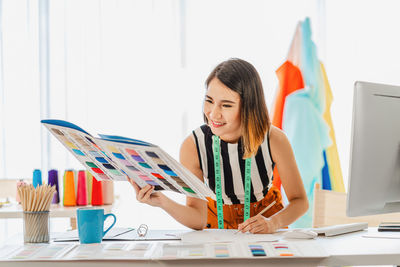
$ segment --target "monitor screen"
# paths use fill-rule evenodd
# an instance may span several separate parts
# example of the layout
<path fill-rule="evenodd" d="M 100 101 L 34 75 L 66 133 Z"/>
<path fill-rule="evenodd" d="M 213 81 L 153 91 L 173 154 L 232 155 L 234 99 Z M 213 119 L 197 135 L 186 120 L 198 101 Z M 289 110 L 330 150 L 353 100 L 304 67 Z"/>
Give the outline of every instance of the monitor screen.
<path fill-rule="evenodd" d="M 400 86 L 395 86 L 364 82 L 356 82 L 354 87 L 353 110 L 350 159 L 348 192 L 347 203 L 347 216 L 356 216 L 396 212 L 400 212 Z"/>

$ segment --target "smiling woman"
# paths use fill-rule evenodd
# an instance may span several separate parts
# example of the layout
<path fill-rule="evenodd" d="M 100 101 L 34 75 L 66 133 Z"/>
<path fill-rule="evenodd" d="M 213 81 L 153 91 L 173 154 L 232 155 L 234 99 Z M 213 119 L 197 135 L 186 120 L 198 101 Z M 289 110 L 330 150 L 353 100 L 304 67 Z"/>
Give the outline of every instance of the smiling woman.
<path fill-rule="evenodd" d="M 213 132 L 227 142 L 236 143 L 242 135 L 243 141 L 244 157 L 249 157 L 252 153 L 253 155 L 264 140 L 265 134 L 269 129 L 270 125 L 270 121 L 265 101 L 264 92 L 261 80 L 255 68 L 244 60 L 234 59 L 219 64 L 210 74 L 206 81 L 207 91 L 204 107 L 205 122 L 214 127 L 214 121 L 219 119 L 213 115 L 221 116 L 219 113 L 214 114 L 213 110 L 219 111 L 218 107 L 219 103 L 212 105 L 210 110 L 210 104 L 214 103 L 207 101 L 207 97 L 214 95 L 221 99 L 220 103 L 225 103 L 224 109 L 226 117 L 229 120 L 227 125 L 223 129 L 228 135 L 232 134 L 237 136 L 222 136 L 213 130 Z M 226 102 L 231 103 L 231 105 L 226 105 Z"/>
<path fill-rule="evenodd" d="M 240 111 L 241 103 L 239 94 L 225 86 L 221 81 L 214 77 L 209 83 L 204 105 L 204 114 L 207 122 L 216 134 L 228 142 L 233 143 L 237 142 L 240 137 L 241 122 L 240 117 Z"/>
<path fill-rule="evenodd" d="M 400 84 L 399 66 L 400 58 L 400 35 L 396 34 L 400 19 L 398 15 L 399 4 L 398 0 L 378 1 L 355 1 L 298 0 L 273 1 L 221 0 L 186 1 L 182 0 L 54 1 L 24 1 L 1 1 L 0 70 L 0 178 L 29 178 L 33 169 L 41 167 L 43 174 L 53 167 L 59 170 L 83 168 L 60 144 L 48 137 L 38 121 L 45 118 L 61 118 L 96 129 L 104 133 L 115 132 L 156 143 L 177 159 L 181 141 L 202 123 L 203 118 L 199 114 L 203 104 L 204 91 L 201 85 L 216 63 L 231 57 L 239 57 L 250 61 L 256 68 L 262 80 L 267 104 L 271 104 L 278 84 L 274 71 L 284 62 L 297 22 L 310 16 L 317 51 L 327 69 L 334 99 L 331 109 L 343 174 L 347 173 L 350 135 L 352 100 L 351 91 L 355 79 L 379 81 L 390 84 Z M 119 221 L 131 226 L 146 222 L 151 229 L 181 228 L 182 226 L 165 213 L 152 211 L 135 201 L 131 189 L 122 182 L 116 184 L 116 193 L 121 195 Z M 225 203 L 242 203 L 234 198 L 244 199 L 244 182 L 236 183 L 246 174 L 244 162 L 230 164 L 234 183 L 226 179 L 229 168 L 225 159 L 226 147 L 230 152 L 235 143 L 227 143 L 221 139 L 223 199 Z M 39 22 L 46 24 L 49 41 L 46 45 L 39 41 Z M 38 69 L 39 51 L 48 57 L 48 74 Z M 48 78 L 48 89 L 41 96 L 39 76 Z M 251 184 L 257 188 L 265 186 L 260 179 L 254 178 Z M 271 158 L 262 144 L 263 161 Z M 181 195 L 173 194 L 171 198 L 181 203 Z M 258 170 L 259 155 L 251 164 Z M 203 163 L 201 171 L 206 175 L 209 167 Z M 274 127 L 270 128 L 270 141 L 274 139 Z M 213 156 L 211 152 L 209 168 L 212 173 Z M 197 149 L 194 145 L 194 154 L 182 154 L 197 157 Z M 238 161 L 239 156 L 232 156 L 229 161 Z M 132 209 L 143 216 L 133 216 Z M 11 232 L 3 230 L 0 238 Z M 217 124 L 225 122 L 214 118 Z M 27 161 L 24 153 L 31 155 Z M 243 171 L 242 177 L 235 176 Z"/>
<path fill-rule="evenodd" d="M 278 229 L 289 225 L 304 213 L 308 207 L 308 203 L 305 192 L 290 145 L 283 132 L 276 128 L 271 126 L 264 97 L 262 84 L 256 69 L 249 63 L 240 59 L 230 59 L 219 64 L 209 75 L 206 82 L 207 88 L 203 107 L 205 124 L 194 130 L 190 136 L 186 138 L 181 147 L 180 159 L 183 165 L 209 186 L 216 193 L 216 201 L 210 199 L 206 202 L 195 198 L 187 197 L 186 205 L 177 204 L 160 192 L 153 192 L 154 186 L 147 186 L 141 189 L 131 180 L 136 192 L 138 201 L 164 209 L 174 218 L 185 226 L 195 229 L 212 228 L 231 228 L 238 229 L 244 232 L 261 233 L 273 233 Z M 272 175 L 275 164 L 282 175 L 283 186 L 290 202 L 284 209 L 280 192 L 272 186 Z M 269 210 L 265 210 L 271 203 L 275 203 Z"/>

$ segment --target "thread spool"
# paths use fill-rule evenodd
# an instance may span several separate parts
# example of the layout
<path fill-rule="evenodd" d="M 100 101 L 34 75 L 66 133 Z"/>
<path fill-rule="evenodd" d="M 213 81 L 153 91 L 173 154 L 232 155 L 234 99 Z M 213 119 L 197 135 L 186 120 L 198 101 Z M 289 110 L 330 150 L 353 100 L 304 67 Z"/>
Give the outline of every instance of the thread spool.
<path fill-rule="evenodd" d="M 80 170 L 78 173 L 78 177 L 77 194 L 77 200 L 76 198 L 77 205 L 83 206 L 84 205 L 88 205 L 87 185 L 86 180 L 86 174 L 84 170 Z"/>
<path fill-rule="evenodd" d="M 16 190 L 17 188 L 16 197 L 16 201 L 19 203 L 21 203 L 21 199 L 18 192 L 18 188 L 27 184 L 21 179 L 17 182 L 17 186 Z"/>
<path fill-rule="evenodd" d="M 63 204 L 65 206 L 76 206 L 75 187 L 74 178 L 74 174 L 73 170 L 66 170 L 64 176 L 64 181 L 63 186 L 64 184 Z"/>
<path fill-rule="evenodd" d="M 87 190 L 88 196 L 88 205 L 91 205 L 92 195 L 92 184 L 93 178 L 92 174 L 88 171 L 86 171 Z"/>
<path fill-rule="evenodd" d="M 113 204 L 114 198 L 114 184 L 112 180 L 103 180 L 101 181 L 102 185 L 103 199 L 103 203 L 104 205 L 108 205 Z"/>
<path fill-rule="evenodd" d="M 58 176 L 58 171 L 54 169 L 48 171 L 48 185 L 53 186 L 54 184 L 56 191 L 54 195 L 51 203 L 56 204 L 58 204 L 60 201 L 59 193 Z"/>
<path fill-rule="evenodd" d="M 78 171 L 76 170 L 72 170 L 74 174 L 74 181 L 75 189 L 74 187 L 75 192 L 75 196 L 77 197 L 78 183 Z"/>
<path fill-rule="evenodd" d="M 42 185 L 42 179 L 41 170 L 37 169 L 36 168 L 33 172 L 33 178 L 32 183 L 35 189 L 38 186 Z"/>
<path fill-rule="evenodd" d="M 101 181 L 97 181 L 93 176 L 92 183 L 92 200 L 91 202 L 92 206 L 96 206 L 103 205 L 103 200 L 102 185 Z"/>

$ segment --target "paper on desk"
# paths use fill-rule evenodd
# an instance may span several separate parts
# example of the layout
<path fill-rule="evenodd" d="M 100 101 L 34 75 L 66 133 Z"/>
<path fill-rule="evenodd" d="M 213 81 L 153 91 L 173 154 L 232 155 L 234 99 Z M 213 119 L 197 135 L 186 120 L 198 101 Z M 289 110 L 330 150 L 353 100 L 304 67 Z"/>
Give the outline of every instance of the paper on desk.
<path fill-rule="evenodd" d="M 305 241 L 301 241 L 291 242 L 287 241 L 269 242 L 240 242 L 242 241 L 230 242 L 202 243 L 190 242 L 160 243 L 157 250 L 155 250 L 152 259 L 190 259 L 207 258 L 211 259 L 232 258 L 243 258 L 250 259 L 256 257 L 280 258 L 284 257 L 299 258 L 323 258 L 329 256 L 322 247 L 316 240 L 309 240 Z"/>
<path fill-rule="evenodd" d="M 103 241 L 144 241 L 167 240 L 180 240 L 179 235 L 189 231 L 187 230 L 148 230 L 146 235 L 144 237 L 140 237 L 137 233 L 136 229 L 119 227 L 114 227 L 104 236 Z M 79 241 L 78 232 L 77 230 L 68 231 L 68 232 L 53 234 L 51 239 L 55 242 L 62 242 Z"/>
<path fill-rule="evenodd" d="M 157 244 L 153 242 L 144 243 L 142 242 L 138 243 L 116 242 L 110 243 L 81 244 L 75 246 L 75 248 L 62 259 L 65 260 L 93 260 L 112 259 L 116 260 L 139 259 L 150 259 L 153 254 L 153 251 Z"/>
<path fill-rule="evenodd" d="M 389 231 L 379 232 L 376 230 L 369 229 L 368 233 L 367 233 L 361 236 L 365 238 L 376 238 L 393 239 L 400 239 L 400 232 Z"/>
<path fill-rule="evenodd" d="M 18 260 L 51 260 L 58 259 L 64 256 L 68 251 L 72 249 L 75 245 L 71 244 L 25 244 L 15 249 L 12 253 L 5 257 L 5 259 Z"/>
<path fill-rule="evenodd" d="M 78 231 L 76 228 L 75 230 L 63 232 L 61 233 L 53 233 L 51 237 L 54 242 L 62 242 L 79 241 Z M 132 228 L 114 227 L 104 236 L 103 240 L 112 239 L 114 238 L 130 232 L 132 232 L 136 229 Z"/>
<path fill-rule="evenodd" d="M 180 235 L 182 242 L 199 242 L 203 243 L 214 242 L 233 242 L 237 241 L 258 242 L 270 242 L 277 241 L 281 238 L 279 235 L 271 234 L 262 234 L 240 233 L 234 234 L 238 231 L 235 229 L 204 229 L 206 230 L 188 232 Z"/>

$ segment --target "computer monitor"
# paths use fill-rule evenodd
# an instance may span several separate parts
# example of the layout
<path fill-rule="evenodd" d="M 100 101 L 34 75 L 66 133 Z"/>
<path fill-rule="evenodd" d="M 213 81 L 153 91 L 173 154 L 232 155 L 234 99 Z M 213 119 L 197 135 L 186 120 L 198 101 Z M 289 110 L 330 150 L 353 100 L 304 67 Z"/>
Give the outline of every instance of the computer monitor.
<path fill-rule="evenodd" d="M 400 212 L 400 86 L 395 86 L 357 81 L 354 86 L 353 111 L 349 176 L 347 203 L 347 216 L 357 216 L 396 212 Z"/>

